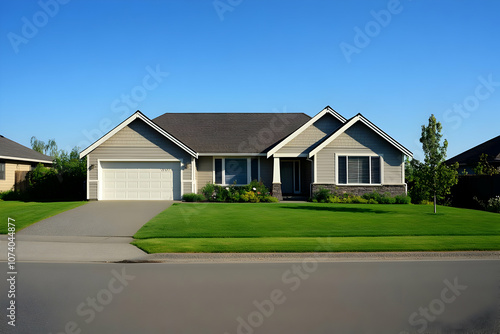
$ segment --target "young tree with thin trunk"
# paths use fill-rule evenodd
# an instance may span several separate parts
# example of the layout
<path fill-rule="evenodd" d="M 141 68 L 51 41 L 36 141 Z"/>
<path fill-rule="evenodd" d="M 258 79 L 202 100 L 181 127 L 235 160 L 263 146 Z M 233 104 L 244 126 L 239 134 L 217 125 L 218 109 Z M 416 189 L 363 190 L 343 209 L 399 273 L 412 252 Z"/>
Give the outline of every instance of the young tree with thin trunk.
<path fill-rule="evenodd" d="M 433 197 L 434 207 L 434 213 L 437 213 L 437 199 L 444 199 L 444 196 L 450 193 L 450 188 L 458 182 L 457 172 L 458 162 L 451 166 L 447 166 L 444 162 L 448 145 L 446 138 L 441 144 L 442 133 L 441 135 L 442 127 L 441 123 L 437 121 L 434 115 L 431 115 L 427 126 L 422 125 L 421 137 L 420 140 L 424 153 L 424 162 L 422 163 L 414 159 L 412 165 L 418 186 L 423 188 L 429 195 Z"/>

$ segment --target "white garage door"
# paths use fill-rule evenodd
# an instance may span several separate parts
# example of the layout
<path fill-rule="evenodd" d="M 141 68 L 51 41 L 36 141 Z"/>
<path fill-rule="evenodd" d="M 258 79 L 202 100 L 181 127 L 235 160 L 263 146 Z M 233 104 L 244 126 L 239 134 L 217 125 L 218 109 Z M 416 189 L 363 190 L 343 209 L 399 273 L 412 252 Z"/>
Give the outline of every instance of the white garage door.
<path fill-rule="evenodd" d="M 169 200 L 180 199 L 181 195 L 180 186 L 180 162 L 101 162 L 102 174 L 102 180 L 101 199 L 106 200 Z"/>

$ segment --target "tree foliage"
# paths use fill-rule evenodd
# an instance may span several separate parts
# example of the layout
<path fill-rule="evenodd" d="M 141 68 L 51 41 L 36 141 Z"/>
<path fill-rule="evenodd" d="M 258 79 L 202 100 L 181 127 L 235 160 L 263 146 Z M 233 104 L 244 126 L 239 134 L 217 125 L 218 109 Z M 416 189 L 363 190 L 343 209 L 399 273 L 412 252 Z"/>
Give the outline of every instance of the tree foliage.
<path fill-rule="evenodd" d="M 481 154 L 480 158 L 473 170 L 476 175 L 493 175 L 500 174 L 500 170 L 489 164 L 488 160 L 487 162 L 488 155 L 484 153 L 482 154 Z"/>
<path fill-rule="evenodd" d="M 442 133 L 441 135 L 442 127 L 441 123 L 437 121 L 434 115 L 431 115 L 427 126 L 422 125 L 420 141 L 424 152 L 424 162 L 414 159 L 407 164 L 408 179 L 411 185 L 410 193 L 413 200 L 433 200 L 434 204 L 434 211 L 436 214 L 436 204 L 443 201 L 446 195 L 450 194 L 450 188 L 458 182 L 458 162 L 451 166 L 445 164 L 446 153 L 448 145 L 446 138 L 441 144 Z"/>
<path fill-rule="evenodd" d="M 38 140 L 35 136 L 31 136 L 31 143 L 32 149 L 40 153 L 55 157 L 59 154 L 59 151 L 56 143 L 54 139 L 49 139 L 47 143 L 41 140 Z"/>
<path fill-rule="evenodd" d="M 33 149 L 45 154 L 50 154 L 53 158 L 53 163 L 52 167 L 46 167 L 41 163 L 33 170 L 28 173 L 27 177 L 29 186 L 23 197 L 32 200 L 80 200 L 85 199 L 85 185 L 87 169 L 87 165 L 86 158 L 80 160 L 77 146 L 70 151 L 59 150 L 54 140 L 49 140 L 47 144 L 42 141 L 36 139 L 36 137 L 32 137 L 31 142 Z"/>

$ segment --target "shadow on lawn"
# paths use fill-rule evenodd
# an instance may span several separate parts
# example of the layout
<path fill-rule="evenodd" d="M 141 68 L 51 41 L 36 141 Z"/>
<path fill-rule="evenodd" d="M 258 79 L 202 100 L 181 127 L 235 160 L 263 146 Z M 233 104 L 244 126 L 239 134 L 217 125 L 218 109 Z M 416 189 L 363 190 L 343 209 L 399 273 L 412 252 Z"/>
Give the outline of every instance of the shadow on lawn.
<path fill-rule="evenodd" d="M 389 213 L 392 211 L 384 210 L 376 210 L 369 208 L 350 207 L 346 207 L 324 206 L 305 205 L 303 206 L 282 206 L 282 208 L 289 209 L 307 210 L 318 211 L 344 212 L 359 213 L 374 213 L 378 214 Z"/>

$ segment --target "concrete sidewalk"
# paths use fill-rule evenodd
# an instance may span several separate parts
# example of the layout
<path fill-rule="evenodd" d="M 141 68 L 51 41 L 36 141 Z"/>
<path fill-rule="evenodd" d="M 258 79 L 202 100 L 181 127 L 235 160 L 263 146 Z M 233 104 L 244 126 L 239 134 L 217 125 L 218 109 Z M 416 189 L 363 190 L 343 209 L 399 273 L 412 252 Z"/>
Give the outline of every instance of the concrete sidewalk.
<path fill-rule="evenodd" d="M 146 256 L 145 252 L 130 244 L 134 239 L 130 237 L 78 237 L 72 236 L 68 237 L 46 236 L 26 236 L 20 235 L 16 237 L 16 246 L 15 253 L 17 262 L 116 262 Z M 7 261 L 7 249 L 8 245 L 7 236 L 3 235 L 0 238 L 0 261 Z"/>

